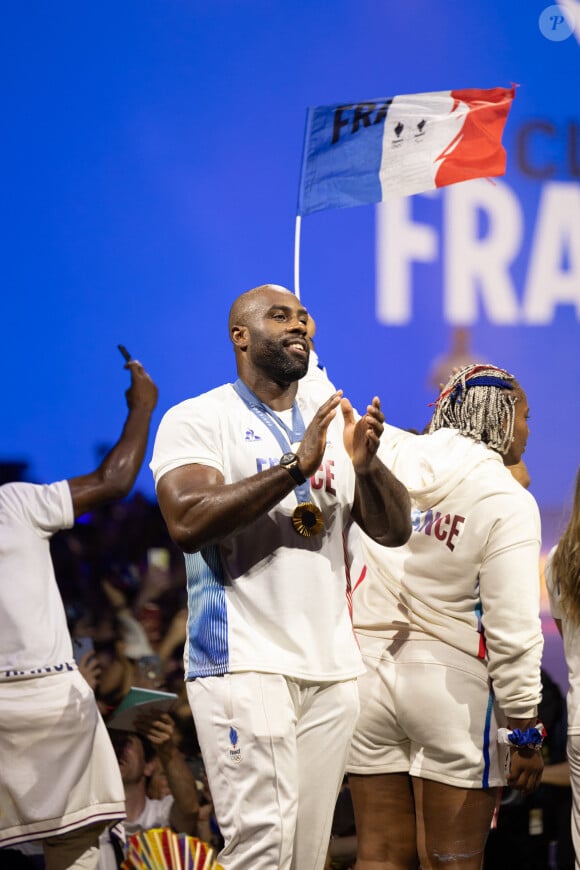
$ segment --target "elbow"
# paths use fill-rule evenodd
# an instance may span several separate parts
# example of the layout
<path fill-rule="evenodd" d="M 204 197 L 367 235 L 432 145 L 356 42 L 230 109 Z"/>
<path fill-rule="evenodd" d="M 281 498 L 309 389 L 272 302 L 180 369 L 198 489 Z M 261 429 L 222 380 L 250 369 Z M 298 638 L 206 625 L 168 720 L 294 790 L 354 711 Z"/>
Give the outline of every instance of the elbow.
<path fill-rule="evenodd" d="M 200 550 L 207 545 L 215 543 L 220 537 L 209 506 L 201 500 L 192 505 L 191 497 L 170 503 L 164 502 L 162 492 L 158 490 L 159 503 L 171 538 L 184 553 L 192 553 Z"/>
<path fill-rule="evenodd" d="M 198 551 L 206 542 L 201 540 L 199 535 L 187 525 L 178 522 L 168 523 L 168 529 L 170 536 L 176 545 L 185 553 L 192 553 Z"/>
<path fill-rule="evenodd" d="M 377 542 L 386 547 L 394 548 L 404 546 L 409 540 L 413 531 L 409 515 L 401 516 L 399 522 L 392 522 L 387 530 L 377 541 Z"/>
<path fill-rule="evenodd" d="M 392 532 L 392 541 L 389 546 L 394 547 L 398 547 L 402 546 L 408 542 L 411 536 L 412 527 L 409 515 L 403 517 L 401 522 Z"/>
<path fill-rule="evenodd" d="M 370 523 L 358 518 L 355 515 L 355 520 L 367 535 L 378 544 L 384 547 L 393 548 L 400 547 L 407 543 L 412 533 L 412 527 L 410 517 L 408 514 L 401 513 L 397 515 L 383 513 L 374 517 L 374 521 Z"/>
<path fill-rule="evenodd" d="M 169 534 L 174 543 L 185 553 L 194 553 L 203 547 L 207 542 L 203 533 L 204 529 L 204 518 L 207 514 L 196 493 L 192 493 L 189 488 L 184 491 L 175 488 L 171 482 L 174 472 L 170 472 L 167 476 L 163 476 L 157 485 L 156 490 L 157 500 Z"/>
<path fill-rule="evenodd" d="M 379 537 L 375 539 L 379 543 L 384 546 L 394 548 L 403 546 L 408 542 L 412 534 L 411 511 L 411 503 L 408 493 L 406 489 L 392 506 L 386 517 L 386 522 L 381 531 Z"/>
<path fill-rule="evenodd" d="M 136 473 L 129 472 L 129 469 L 119 468 L 114 469 L 103 469 L 100 478 L 100 484 L 102 495 L 102 499 L 108 501 L 116 501 L 124 498 L 130 493 L 136 478 Z"/>
<path fill-rule="evenodd" d="M 125 486 L 121 481 L 114 481 L 106 489 L 105 497 L 107 501 L 117 501 L 122 499 L 129 495 L 132 487 L 132 482 Z"/>

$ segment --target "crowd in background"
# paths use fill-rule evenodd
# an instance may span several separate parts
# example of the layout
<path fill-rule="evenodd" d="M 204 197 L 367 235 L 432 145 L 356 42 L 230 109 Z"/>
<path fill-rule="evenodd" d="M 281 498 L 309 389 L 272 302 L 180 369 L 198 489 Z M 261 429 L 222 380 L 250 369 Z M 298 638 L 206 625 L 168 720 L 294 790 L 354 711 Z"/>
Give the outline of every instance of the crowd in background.
<path fill-rule="evenodd" d="M 93 652 L 84 654 L 80 669 L 93 688 L 105 722 L 132 686 L 175 692 L 179 700 L 172 711 L 178 744 L 194 772 L 206 821 L 204 836 L 217 850 L 221 844 L 220 832 L 212 812 L 211 799 L 185 689 L 183 663 L 187 613 L 185 569 L 183 555 L 170 538 L 157 503 L 137 491 L 129 498 L 101 507 L 80 518 L 72 529 L 57 533 L 51 540 L 51 552 L 72 638 L 92 639 Z M 567 870 L 575 865 L 569 830 L 571 797 L 566 775 L 553 783 L 548 768 L 565 761 L 566 726 L 565 703 L 558 686 L 544 673 L 544 708 L 541 716 L 548 728 L 545 783 L 533 797 L 525 799 L 513 792 L 504 792 L 497 822 L 488 842 L 485 867 L 489 870 L 520 867 L 524 870 Z M 356 835 L 347 777 L 337 803 L 327 868 L 352 868 L 356 859 Z M 148 796 L 158 799 L 168 793 L 160 770 L 148 782 Z M 42 868 L 42 858 L 23 857 L 10 866 Z"/>

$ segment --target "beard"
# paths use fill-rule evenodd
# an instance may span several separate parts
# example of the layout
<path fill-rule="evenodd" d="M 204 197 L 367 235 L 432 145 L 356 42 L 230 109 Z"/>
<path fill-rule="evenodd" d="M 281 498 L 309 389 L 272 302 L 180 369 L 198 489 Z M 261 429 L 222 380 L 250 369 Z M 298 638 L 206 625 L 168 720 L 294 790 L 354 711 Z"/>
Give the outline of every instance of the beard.
<path fill-rule="evenodd" d="M 308 369 L 309 353 L 303 359 L 292 355 L 282 343 L 264 340 L 254 346 L 251 352 L 251 359 L 254 366 L 262 371 L 270 378 L 280 383 L 289 384 L 301 379 L 306 375 Z"/>

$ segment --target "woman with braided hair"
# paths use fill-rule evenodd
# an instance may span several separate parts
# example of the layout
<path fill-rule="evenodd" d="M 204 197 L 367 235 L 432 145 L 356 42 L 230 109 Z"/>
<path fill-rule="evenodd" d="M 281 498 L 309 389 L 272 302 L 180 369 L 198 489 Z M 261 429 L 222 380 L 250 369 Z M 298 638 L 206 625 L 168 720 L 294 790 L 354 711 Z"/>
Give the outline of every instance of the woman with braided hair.
<path fill-rule="evenodd" d="M 432 870 L 479 870 L 500 787 L 505 784 L 529 794 L 541 779 L 543 726 L 536 721 L 541 692 L 540 664 L 543 644 L 539 611 L 540 516 L 535 500 L 507 469 L 520 462 L 528 436 L 528 405 L 525 393 L 512 374 L 490 365 L 471 365 L 458 370 L 441 391 L 427 435 L 416 435 L 385 425 L 380 458 L 408 488 L 412 499 L 412 536 L 403 547 L 381 551 L 363 534 L 353 545 L 366 569 L 353 577 L 353 608 L 355 628 L 367 669 L 359 681 L 361 712 L 347 765 L 356 821 L 358 848 L 357 870 Z"/>
<path fill-rule="evenodd" d="M 545 575 L 550 601 L 551 613 L 563 638 L 565 655 L 568 669 L 569 685 L 567 696 L 567 713 L 568 717 L 567 748 L 573 799 L 572 814 L 572 837 L 576 858 L 575 867 L 580 869 L 580 468 L 577 473 L 572 511 L 566 528 L 558 543 L 549 553 L 545 567 Z"/>

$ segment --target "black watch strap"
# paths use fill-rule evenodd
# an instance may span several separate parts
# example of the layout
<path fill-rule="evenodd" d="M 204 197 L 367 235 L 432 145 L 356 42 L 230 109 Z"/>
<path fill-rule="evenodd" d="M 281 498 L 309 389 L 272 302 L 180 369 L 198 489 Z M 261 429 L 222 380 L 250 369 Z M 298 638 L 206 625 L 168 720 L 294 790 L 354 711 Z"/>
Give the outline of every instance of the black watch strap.
<path fill-rule="evenodd" d="M 306 478 L 301 470 L 298 457 L 294 452 L 284 453 L 280 460 L 280 465 L 287 470 L 295 482 L 299 485 L 306 482 Z"/>

